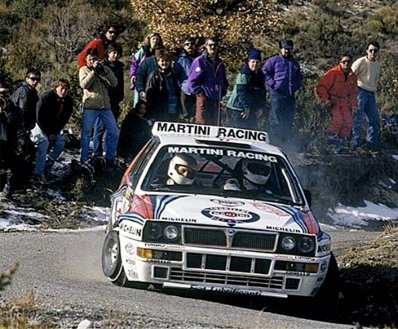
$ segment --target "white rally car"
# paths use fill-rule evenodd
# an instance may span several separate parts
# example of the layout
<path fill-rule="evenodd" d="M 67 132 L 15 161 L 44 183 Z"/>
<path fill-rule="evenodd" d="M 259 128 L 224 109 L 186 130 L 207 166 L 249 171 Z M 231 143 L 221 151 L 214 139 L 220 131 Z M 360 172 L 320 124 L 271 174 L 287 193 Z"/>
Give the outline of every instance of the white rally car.
<path fill-rule="evenodd" d="M 153 137 L 131 163 L 124 175 L 117 191 L 112 196 L 111 212 L 102 254 L 103 273 L 115 284 L 124 286 L 145 287 L 151 284 L 157 287 L 181 288 L 258 296 L 284 297 L 295 296 L 315 296 L 335 282 L 337 265 L 330 249 L 330 236 L 322 231 L 310 208 L 310 193 L 304 190 L 285 155 L 280 149 L 269 144 L 267 133 L 233 128 L 164 122 L 156 122 L 152 132 Z"/>

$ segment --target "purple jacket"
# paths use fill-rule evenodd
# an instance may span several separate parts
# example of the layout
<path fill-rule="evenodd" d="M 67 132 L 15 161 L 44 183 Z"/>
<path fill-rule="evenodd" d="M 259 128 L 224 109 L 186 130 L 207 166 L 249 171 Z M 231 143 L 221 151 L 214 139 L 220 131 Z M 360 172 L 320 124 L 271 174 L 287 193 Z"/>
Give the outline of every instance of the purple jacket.
<path fill-rule="evenodd" d="M 293 57 L 286 58 L 279 54 L 277 54 L 269 58 L 265 63 L 262 68 L 262 72 L 264 73 L 265 82 L 265 86 L 275 92 L 279 94 L 286 95 L 292 95 L 302 86 L 303 80 L 302 74 L 297 60 Z"/>
<path fill-rule="evenodd" d="M 225 67 L 223 62 L 221 59 L 217 58 L 213 64 L 207 57 L 207 53 L 205 52 L 198 57 L 194 59 L 188 79 L 188 85 L 190 90 L 193 94 L 197 94 L 202 92 L 209 98 L 213 100 L 220 100 L 226 94 L 228 86 L 228 82 L 226 78 Z"/>

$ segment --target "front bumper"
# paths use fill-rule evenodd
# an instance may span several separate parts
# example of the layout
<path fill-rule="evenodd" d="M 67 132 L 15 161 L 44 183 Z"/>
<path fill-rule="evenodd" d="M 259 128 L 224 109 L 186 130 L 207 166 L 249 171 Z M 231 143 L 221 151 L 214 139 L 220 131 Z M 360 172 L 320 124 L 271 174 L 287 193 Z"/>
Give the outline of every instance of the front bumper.
<path fill-rule="evenodd" d="M 124 236 L 120 234 L 121 256 L 126 275 L 129 281 L 136 281 L 163 285 L 163 287 L 188 289 L 258 296 L 265 296 L 286 298 L 290 295 L 301 296 L 314 296 L 321 285 L 326 275 L 330 256 L 316 257 L 303 257 L 260 252 L 209 248 L 201 248 L 189 246 L 176 246 L 172 245 L 143 243 Z"/>

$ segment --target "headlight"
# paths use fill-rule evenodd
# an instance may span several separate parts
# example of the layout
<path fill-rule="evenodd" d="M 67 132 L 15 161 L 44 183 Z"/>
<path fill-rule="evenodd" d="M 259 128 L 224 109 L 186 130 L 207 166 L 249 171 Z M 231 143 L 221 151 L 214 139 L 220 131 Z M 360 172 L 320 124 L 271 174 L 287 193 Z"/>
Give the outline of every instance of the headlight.
<path fill-rule="evenodd" d="M 299 248 L 300 252 L 305 253 L 309 253 L 313 251 L 314 249 L 314 242 L 312 238 L 308 237 L 302 237 L 300 241 L 299 242 Z"/>
<path fill-rule="evenodd" d="M 281 247 L 285 250 L 289 251 L 295 248 L 296 242 L 293 236 L 287 236 L 283 238 L 281 243 Z"/>
<path fill-rule="evenodd" d="M 177 227 L 173 225 L 169 225 L 165 227 L 164 231 L 164 235 L 167 240 L 174 240 L 179 236 L 179 232 Z"/>
<path fill-rule="evenodd" d="M 158 223 L 151 223 L 150 228 L 149 226 L 148 234 L 151 239 L 156 240 L 160 239 L 162 235 L 161 229 L 161 225 Z"/>

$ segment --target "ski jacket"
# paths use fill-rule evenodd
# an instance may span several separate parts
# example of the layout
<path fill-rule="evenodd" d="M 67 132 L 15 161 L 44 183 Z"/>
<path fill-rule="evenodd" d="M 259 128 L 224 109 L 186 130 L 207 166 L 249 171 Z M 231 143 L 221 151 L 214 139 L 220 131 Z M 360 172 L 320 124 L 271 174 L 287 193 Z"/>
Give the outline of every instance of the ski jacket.
<path fill-rule="evenodd" d="M 231 95 L 228 101 L 227 106 L 228 109 L 239 111 L 250 110 L 256 111 L 259 109 L 265 109 L 265 94 L 264 79 L 263 74 L 260 69 L 257 73 L 250 70 L 246 63 L 238 74 L 236 78 L 236 82 Z"/>
<path fill-rule="evenodd" d="M 190 91 L 188 83 L 188 79 L 193 61 L 198 55 L 196 52 L 193 56 L 190 56 L 183 50 L 182 49 L 178 55 L 177 60 L 174 66 L 174 71 L 176 74 L 178 81 L 179 84 L 183 93 L 187 95 L 191 95 L 191 91 Z"/>
<path fill-rule="evenodd" d="M 279 94 L 286 95 L 293 95 L 302 85 L 303 79 L 300 67 L 297 61 L 294 57 L 283 57 L 280 53 L 269 58 L 265 63 L 262 68 L 264 74 L 265 80 L 265 86 L 269 88 L 273 91 Z"/>
<path fill-rule="evenodd" d="M 226 95 L 228 84 L 226 77 L 225 66 L 223 62 L 220 58 L 216 58 L 214 62 L 210 61 L 206 51 L 201 55 L 194 59 L 188 79 L 189 90 L 194 94 L 204 93 L 205 96 L 213 100 L 220 101 L 222 97 Z"/>
<path fill-rule="evenodd" d="M 77 57 L 77 61 L 80 68 L 81 67 L 86 66 L 86 58 L 85 60 L 87 50 L 92 48 L 96 48 L 98 51 L 98 57 L 101 61 L 105 58 L 105 54 L 107 46 L 104 41 L 103 38 L 96 38 L 88 43 L 84 48 L 78 55 Z"/>

